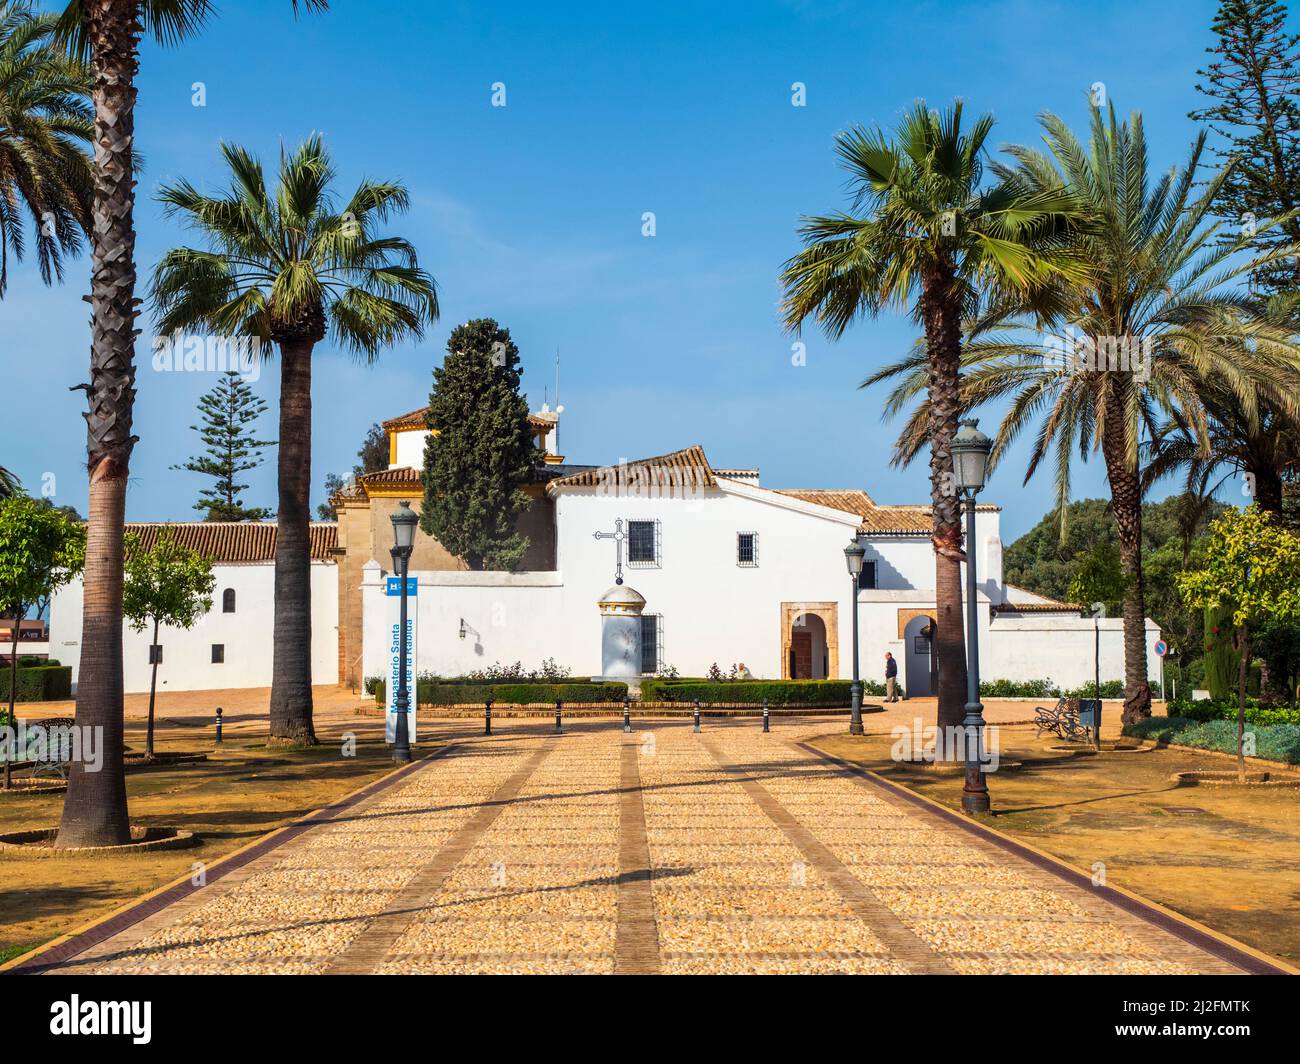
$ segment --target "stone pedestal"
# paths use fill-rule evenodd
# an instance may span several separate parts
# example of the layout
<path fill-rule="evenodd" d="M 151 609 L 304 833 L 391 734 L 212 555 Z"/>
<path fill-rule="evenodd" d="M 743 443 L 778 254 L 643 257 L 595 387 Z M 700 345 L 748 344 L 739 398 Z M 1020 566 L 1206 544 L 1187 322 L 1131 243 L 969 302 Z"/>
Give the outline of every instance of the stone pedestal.
<path fill-rule="evenodd" d="M 641 675 L 641 617 L 645 604 L 644 596 L 624 585 L 615 585 L 602 595 L 598 604 L 601 617 L 602 666 L 600 680 L 627 682 L 633 693 L 638 692 Z"/>

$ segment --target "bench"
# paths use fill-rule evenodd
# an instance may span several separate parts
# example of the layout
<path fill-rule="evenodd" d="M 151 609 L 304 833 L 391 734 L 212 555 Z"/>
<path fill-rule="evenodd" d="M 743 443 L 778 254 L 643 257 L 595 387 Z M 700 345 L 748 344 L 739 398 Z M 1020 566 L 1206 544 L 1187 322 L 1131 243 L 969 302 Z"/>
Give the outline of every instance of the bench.
<path fill-rule="evenodd" d="M 28 728 L 42 728 L 45 732 L 45 740 L 43 744 L 44 758 L 34 760 L 31 772 L 33 778 L 45 775 L 53 776 L 63 780 L 67 779 L 68 767 L 71 756 L 70 730 L 75 726 L 75 719 L 66 717 L 39 719 L 28 724 Z"/>
<path fill-rule="evenodd" d="M 1036 707 L 1034 723 L 1037 737 L 1045 733 L 1051 733 L 1066 741 L 1089 741 L 1091 732 L 1080 720 L 1080 699 L 1061 697 L 1053 708 Z"/>

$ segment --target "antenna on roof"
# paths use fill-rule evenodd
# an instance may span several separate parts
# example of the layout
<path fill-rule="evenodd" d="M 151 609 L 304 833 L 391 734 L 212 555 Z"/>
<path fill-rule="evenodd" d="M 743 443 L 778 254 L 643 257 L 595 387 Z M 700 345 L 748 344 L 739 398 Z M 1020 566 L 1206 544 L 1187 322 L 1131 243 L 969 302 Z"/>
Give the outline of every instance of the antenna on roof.
<path fill-rule="evenodd" d="M 555 382 L 557 409 L 559 405 L 560 395 L 559 381 L 560 383 L 560 359 L 559 348 L 557 344 L 555 360 Z"/>

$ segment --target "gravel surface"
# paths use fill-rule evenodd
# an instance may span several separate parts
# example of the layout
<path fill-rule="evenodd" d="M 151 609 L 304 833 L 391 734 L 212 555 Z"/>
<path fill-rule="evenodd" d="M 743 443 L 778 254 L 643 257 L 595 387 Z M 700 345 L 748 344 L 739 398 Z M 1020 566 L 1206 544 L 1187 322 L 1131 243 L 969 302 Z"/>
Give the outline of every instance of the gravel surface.
<path fill-rule="evenodd" d="M 466 735 L 463 725 L 433 723 L 455 739 L 454 748 L 399 783 L 81 955 L 61 970 L 132 973 L 292 973 L 325 971 L 344 954 L 379 973 L 611 973 L 631 879 L 650 882 L 652 962 L 664 973 L 902 973 L 939 967 L 966 973 L 1134 973 L 1226 970 L 1221 963 L 1080 889 L 890 796 L 793 744 L 828 726 L 774 720 L 767 736 L 754 724 L 707 725 L 698 737 L 689 723 L 637 724 L 639 735 L 623 736 L 619 722 L 573 724 L 559 737 L 534 722 L 501 721 L 492 737 Z M 628 854 L 648 852 L 650 868 L 628 870 Z M 642 800 L 633 815 L 623 798 L 630 781 Z M 624 765 L 623 747 L 631 743 L 637 757 Z"/>

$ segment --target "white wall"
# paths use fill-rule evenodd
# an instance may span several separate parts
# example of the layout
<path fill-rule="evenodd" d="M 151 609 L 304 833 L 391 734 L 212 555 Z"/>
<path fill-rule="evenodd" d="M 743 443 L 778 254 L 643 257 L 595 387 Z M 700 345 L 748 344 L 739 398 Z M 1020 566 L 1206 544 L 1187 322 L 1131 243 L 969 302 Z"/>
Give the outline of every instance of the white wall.
<path fill-rule="evenodd" d="M 270 687 L 274 616 L 274 566 L 270 563 L 220 564 L 214 566 L 215 587 L 213 610 L 189 631 L 163 627 L 158 634 L 164 657 L 158 671 L 158 690 L 201 690 Z M 313 562 L 311 566 L 313 683 L 330 685 L 338 681 L 338 577 L 333 563 Z M 51 655 L 72 667 L 74 690 L 79 670 L 83 590 L 80 578 L 55 594 L 50 609 Z M 150 681 L 149 649 L 153 630 L 138 633 L 124 625 L 124 688 L 127 693 L 148 692 Z M 236 612 L 222 613 L 223 593 L 228 587 L 236 591 Z M 212 644 L 225 644 L 225 663 L 211 663 Z"/>
<path fill-rule="evenodd" d="M 390 468 L 398 468 L 407 467 L 418 469 L 423 468 L 424 454 L 424 447 L 428 434 L 428 430 L 409 430 L 396 433 L 396 459 L 395 463 L 390 464 Z"/>
<path fill-rule="evenodd" d="M 624 566 L 625 582 L 647 598 L 646 611 L 663 617 L 663 661 L 686 675 L 702 675 L 714 661 L 724 668 L 742 660 L 755 676 L 781 676 L 781 602 L 835 601 L 843 617 L 851 590 L 842 552 L 857 527 L 856 517 L 750 488 L 738 488 L 707 491 L 694 498 L 620 497 L 597 491 L 564 491 L 557 499 L 557 571 L 553 573 L 419 573 L 418 668 L 446 675 L 518 660 L 531 669 L 549 655 L 578 675 L 598 675 L 601 668 L 598 599 L 614 582 L 615 544 L 592 539 L 595 531 L 613 531 L 615 518 L 660 520 L 660 563 L 654 567 Z M 365 591 L 365 675 L 383 675 L 387 622 L 378 569 L 373 571 Z M 737 532 L 758 532 L 758 567 L 737 566 Z M 458 638 L 460 618 L 478 633 Z"/>

